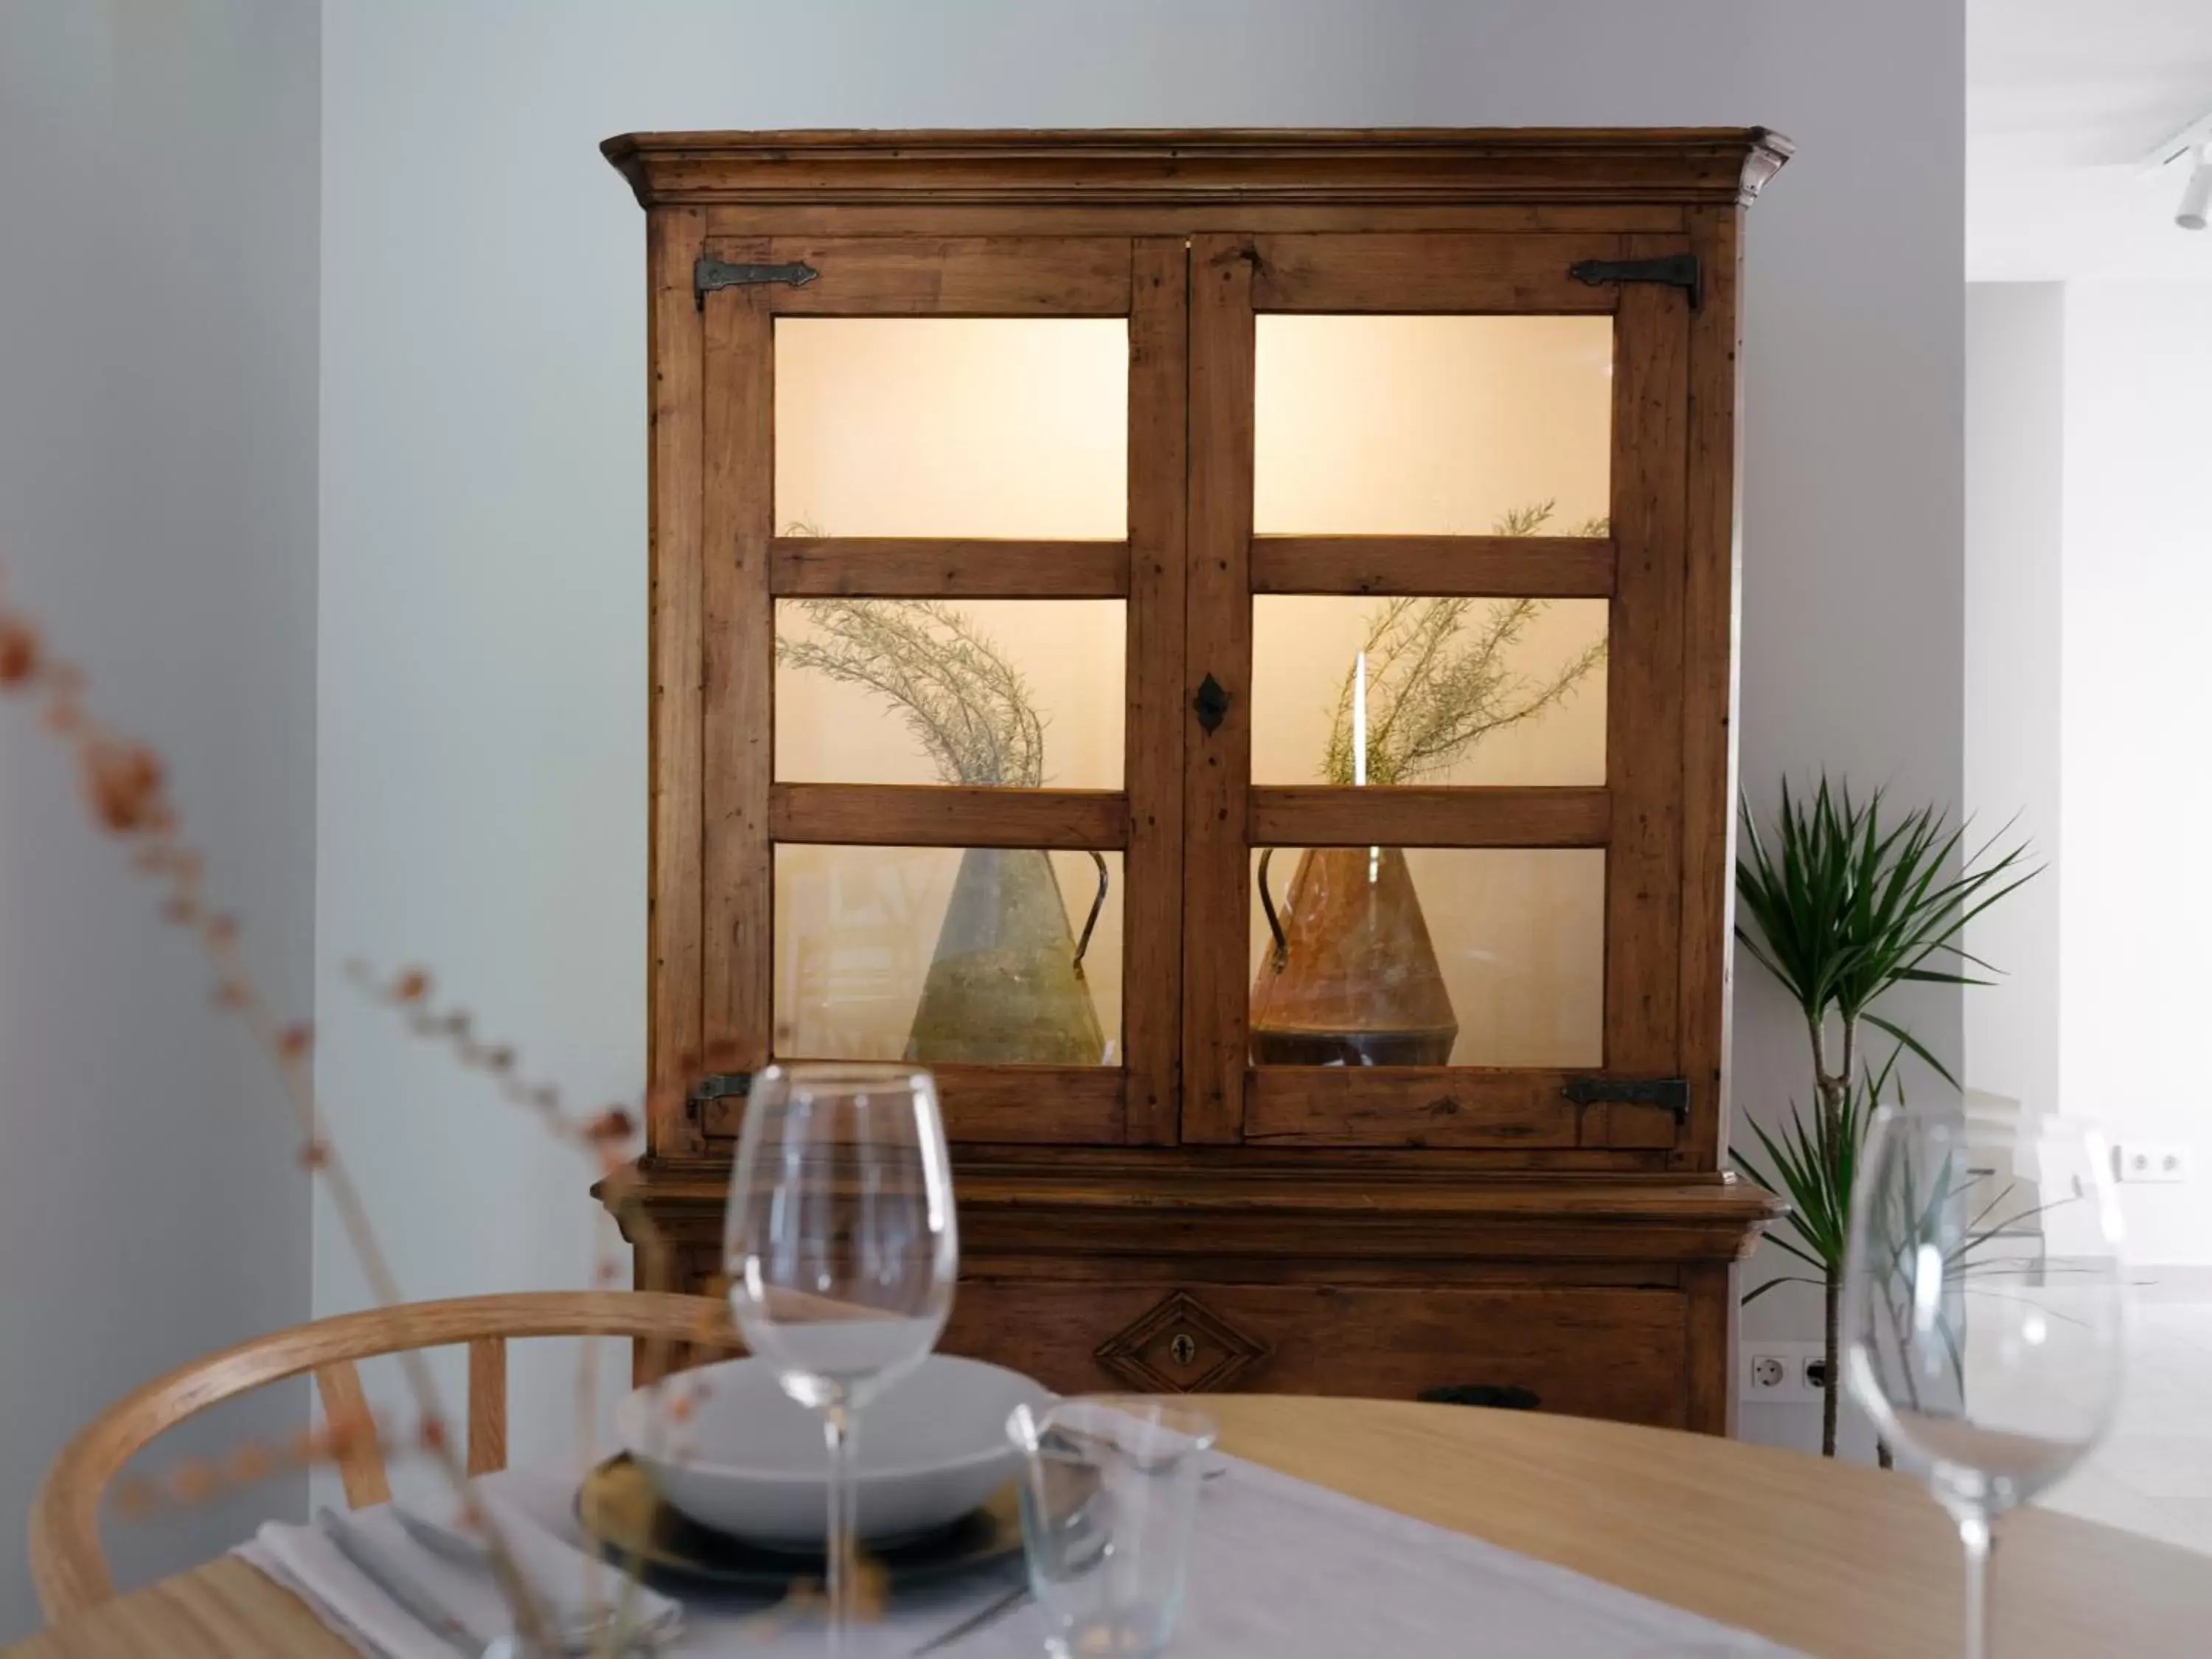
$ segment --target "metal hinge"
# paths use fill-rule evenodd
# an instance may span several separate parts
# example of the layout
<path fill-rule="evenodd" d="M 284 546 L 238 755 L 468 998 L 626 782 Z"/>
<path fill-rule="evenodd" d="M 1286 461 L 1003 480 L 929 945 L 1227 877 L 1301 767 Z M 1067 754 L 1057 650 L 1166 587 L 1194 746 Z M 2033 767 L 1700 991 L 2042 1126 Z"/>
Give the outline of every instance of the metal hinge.
<path fill-rule="evenodd" d="M 753 1074 L 750 1073 L 724 1073 L 707 1075 L 695 1084 L 685 1097 L 685 1116 L 695 1124 L 701 1121 L 703 1108 L 710 1101 L 730 1097 L 744 1097 L 748 1094 Z"/>
<path fill-rule="evenodd" d="M 769 264 L 727 262 L 710 256 L 701 256 L 695 263 L 694 280 L 695 302 L 702 310 L 705 295 L 709 291 L 738 286 L 779 283 L 801 288 L 815 280 L 820 273 L 811 266 L 802 263 Z"/>
<path fill-rule="evenodd" d="M 1645 283 L 1674 287 L 1686 291 L 1691 308 L 1696 310 L 1701 297 L 1701 270 L 1698 257 L 1689 252 L 1672 255 L 1627 260 L 1583 260 L 1571 266 L 1568 275 L 1590 287 L 1607 283 Z"/>
<path fill-rule="evenodd" d="M 1689 1085 L 1684 1078 L 1628 1078 L 1598 1076 L 1577 1076 L 1567 1081 L 1561 1092 L 1577 1105 L 1611 1103 L 1656 1105 L 1669 1109 L 1678 1122 L 1686 1121 L 1689 1109 Z"/>

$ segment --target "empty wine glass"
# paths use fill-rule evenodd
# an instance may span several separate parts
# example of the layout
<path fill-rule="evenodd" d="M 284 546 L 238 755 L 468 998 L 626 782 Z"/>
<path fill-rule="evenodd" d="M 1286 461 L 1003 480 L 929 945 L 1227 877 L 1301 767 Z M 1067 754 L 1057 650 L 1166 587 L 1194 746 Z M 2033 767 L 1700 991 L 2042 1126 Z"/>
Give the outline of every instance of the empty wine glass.
<path fill-rule="evenodd" d="M 769 1067 L 752 1081 L 729 1193 L 725 1252 L 734 1321 L 752 1352 L 775 1367 L 785 1392 L 822 1414 L 830 1461 L 825 1545 L 832 1652 L 842 1652 L 854 1615 L 853 1458 L 857 1413 L 933 1351 L 950 1310 L 957 1273 L 957 1248 L 949 1158 L 933 1083 L 928 1073 L 907 1066 L 812 1064 Z"/>
<path fill-rule="evenodd" d="M 1854 1189 L 1843 1312 L 1847 1386 L 1887 1443 L 1925 1462 L 1933 1494 L 1957 1523 L 1966 1553 L 1965 1654 L 1980 1659 L 1987 1655 L 1989 1559 L 1996 1518 L 2058 1480 L 2106 1437 L 2118 1406 L 2124 1367 L 2128 1306 L 2108 1147 L 2095 1128 L 2067 1118 L 1990 1119 L 1922 1108 L 1886 1108 L 1873 1117 Z"/>

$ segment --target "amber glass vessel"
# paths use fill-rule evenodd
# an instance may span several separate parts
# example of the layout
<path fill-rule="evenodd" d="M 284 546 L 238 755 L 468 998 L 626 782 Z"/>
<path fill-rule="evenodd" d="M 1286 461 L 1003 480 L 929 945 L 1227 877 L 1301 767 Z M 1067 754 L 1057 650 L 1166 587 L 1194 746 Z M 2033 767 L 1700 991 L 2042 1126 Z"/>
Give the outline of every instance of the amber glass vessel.
<path fill-rule="evenodd" d="M 1262 859 L 1258 882 L 1273 937 L 1273 948 L 1264 956 L 1252 992 L 1251 1046 L 1254 1062 L 1263 1065 L 1436 1066 L 1448 1062 L 1459 1029 L 1405 855 L 1398 848 L 1309 848 L 1302 856 L 1279 912 L 1267 892 L 1267 860 Z"/>

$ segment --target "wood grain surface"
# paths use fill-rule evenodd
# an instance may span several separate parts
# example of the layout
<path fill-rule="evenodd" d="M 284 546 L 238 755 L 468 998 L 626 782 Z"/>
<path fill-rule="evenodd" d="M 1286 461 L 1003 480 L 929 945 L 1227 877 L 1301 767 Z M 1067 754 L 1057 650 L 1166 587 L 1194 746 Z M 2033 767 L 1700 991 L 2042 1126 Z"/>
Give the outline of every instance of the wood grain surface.
<path fill-rule="evenodd" d="M 796 209 L 812 204 L 940 210 L 1006 204 L 1206 211 L 1193 228 L 1208 228 L 1282 206 L 1352 210 L 1389 204 L 1455 207 L 1522 204 L 1559 220 L 1580 204 L 1599 204 L 1610 216 L 1692 204 L 1747 202 L 1792 153 L 1788 138 L 1757 128 L 926 131 L 678 131 L 617 135 L 600 146 L 645 206 L 672 203 L 770 207 L 778 229 L 789 229 Z M 862 228 L 842 214 L 834 222 L 848 233 Z"/>
<path fill-rule="evenodd" d="M 1185 653 L 1187 538 L 1188 258 L 1180 238 L 1141 240 L 1133 246 L 1127 455 L 1129 525 L 1125 776 L 1130 836 L 1124 866 L 1123 1043 L 1129 1085 L 1125 1134 L 1148 1145 L 1173 1142 L 1179 1130 L 1183 957 L 1184 737 L 1192 718 L 1182 694 Z"/>
<path fill-rule="evenodd" d="M 656 1152 L 678 1157 L 703 1150 L 680 1107 L 701 1048 L 703 763 L 702 661 L 705 633 L 702 533 L 702 319 L 691 289 L 693 264 L 702 244 L 702 215 L 696 210 L 664 210 L 648 216 L 649 453 L 647 1015 L 649 1137 Z"/>
<path fill-rule="evenodd" d="M 1610 598 L 1613 588 L 1615 556 L 1610 538 L 1557 537 L 1289 535 L 1255 535 L 1250 551 L 1251 581 L 1255 592 L 1489 597 Z"/>
<path fill-rule="evenodd" d="M 1815 1659 L 1951 1659 L 1958 1651 L 1959 1554 L 1947 1520 L 1911 1478 L 1732 1442 L 1616 1424 L 1451 1407 L 1231 1395 L 1207 1399 L 1230 1451 L 1353 1496 L 1572 1569 L 1785 1644 Z M 2212 1623 L 2212 1574 L 2201 1557 L 2068 1516 L 2031 1510 L 2006 1522 L 1996 1570 L 1996 1650 L 2009 1659 L 2176 1659 L 2201 1653 Z M 121 1597 L 9 1651 L 13 1659 L 343 1659 L 350 1651 L 319 1626 L 301 1603 L 240 1563 L 224 1559 Z"/>
<path fill-rule="evenodd" d="M 1580 1296 L 1623 1284 L 1665 1292 L 1678 1394 L 1661 1413 L 1642 1380 L 1583 1397 L 1587 1408 L 1717 1431 L 1728 1426 L 1732 1268 L 1773 1206 L 1723 1183 L 1731 811 L 1740 219 L 1790 147 L 1761 129 L 1627 131 L 666 133 L 617 137 L 604 149 L 648 206 L 653 377 L 653 763 L 650 1021 L 655 1103 L 635 1204 L 673 1243 L 640 1283 L 691 1289 L 716 1272 L 721 1196 L 742 1096 L 686 1105 L 697 1073 L 754 1071 L 771 1053 L 775 842 L 907 846 L 1120 849 L 1122 1042 L 1106 1067 L 948 1067 L 940 1075 L 974 1274 L 1215 1297 L 1257 1284 L 1299 1287 L 1264 1310 L 1283 1362 L 1229 1382 L 1164 1371 L 1181 1389 L 1284 1387 L 1365 1398 L 1405 1384 L 1388 1319 L 1419 1320 L 1376 1291 L 1407 1285 L 1479 1298 L 1510 1280 Z M 1256 1065 L 1250 1042 L 1253 847 L 1602 848 L 1607 876 L 1604 1046 L 1581 1055 L 1601 1075 L 1686 1079 L 1689 1121 L 1649 1103 L 1571 1102 L 1558 1069 L 1316 1072 Z M 1617 346 L 1608 532 L 1600 537 L 1254 533 L 1257 313 L 1361 312 L 1608 318 Z M 823 317 L 1127 318 L 1127 514 L 1122 540 L 777 537 L 773 514 L 774 332 L 823 328 Z M 1607 604 L 1611 650 L 1605 783 L 1595 788 L 1254 787 L 1254 594 L 1517 596 Z M 772 777 L 773 609 L 793 599 L 872 596 L 1108 602 L 1126 621 L 1126 774 L 1116 791 L 909 788 Z M 1702 291 L 1576 275 L 1579 262 L 1691 254 L 1700 261 Z M 1027 1330 L 1026 1369 L 1088 1365 L 1103 1334 L 1088 1319 Z M 694 292 L 699 256 L 811 269 L 814 279 Z M 1624 1371 L 1651 1347 L 1626 1328 L 1613 1354 L 1572 1360 Z M 1210 730 L 1197 700 L 1210 675 L 1226 707 Z"/>
<path fill-rule="evenodd" d="M 1127 542 L 908 538 L 775 538 L 769 544 L 769 588 L 775 597 L 863 597 L 930 599 L 1111 599 L 1127 596 L 1130 586 L 1130 550 Z"/>

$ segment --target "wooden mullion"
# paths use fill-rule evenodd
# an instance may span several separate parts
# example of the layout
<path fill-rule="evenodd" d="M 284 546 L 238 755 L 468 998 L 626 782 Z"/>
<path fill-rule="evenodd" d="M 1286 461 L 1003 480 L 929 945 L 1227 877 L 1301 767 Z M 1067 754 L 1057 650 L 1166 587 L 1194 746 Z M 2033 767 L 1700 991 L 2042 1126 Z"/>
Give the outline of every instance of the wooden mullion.
<path fill-rule="evenodd" d="M 1125 237 L 1042 238 L 1014 236 L 852 238 L 776 235 L 767 243 L 766 263 L 806 265 L 817 274 L 803 284 L 775 283 L 763 288 L 777 313 L 797 315 L 958 315 L 1079 317 L 1127 315 L 1130 301 L 1129 246 Z"/>
<path fill-rule="evenodd" d="M 772 773 L 774 629 L 766 568 L 772 523 L 773 319 L 759 288 L 711 293 L 706 300 L 706 616 L 702 677 L 705 714 L 702 1036 L 714 1070 L 756 1070 L 767 1060 L 770 1033 L 774 875 L 766 810 Z"/>
<path fill-rule="evenodd" d="M 1200 234 L 1190 246 L 1188 647 L 1181 704 L 1188 710 L 1208 676 L 1227 694 L 1225 714 L 1213 731 L 1187 727 L 1185 744 L 1185 928 L 1188 942 L 1183 992 L 1182 1139 L 1200 1143 L 1234 1142 L 1242 1126 L 1249 1012 L 1248 984 L 1249 855 L 1246 830 L 1251 745 L 1251 599 L 1249 569 L 1252 533 L 1255 387 L 1254 256 L 1249 239 Z"/>
<path fill-rule="evenodd" d="M 1130 549 L 1126 542 L 871 538 L 775 538 L 769 546 L 769 590 L 778 597 L 866 597 L 915 599 L 1119 599 L 1130 590 Z"/>
<path fill-rule="evenodd" d="M 939 1064 L 932 1067 L 949 1139 L 965 1144 L 1057 1146 L 1111 1145 L 1124 1139 L 1127 1088 L 1123 1072 L 1113 1067 Z M 704 1133 L 726 1144 L 739 1133 L 744 1110 L 743 1099 L 727 1098 L 704 1102 L 702 1114 Z"/>
<path fill-rule="evenodd" d="M 1181 237 L 1138 241 L 1132 246 L 1128 466 L 1130 544 L 1121 567 L 1129 599 L 1127 612 L 1127 702 L 1124 739 L 1128 842 L 1124 869 L 1122 1039 L 1127 1083 L 1123 1131 L 1131 1142 L 1172 1143 L 1178 1133 L 1183 957 L 1183 744 L 1189 714 L 1179 694 L 1185 661 L 1188 252 Z"/>
<path fill-rule="evenodd" d="M 1562 1092 L 1572 1073 L 1522 1068 L 1269 1066 L 1252 1069 L 1248 1078 L 1244 1136 L 1248 1142 L 1286 1146 L 1565 1149 L 1578 1145 L 1577 1107 Z"/>
<path fill-rule="evenodd" d="M 678 1157 L 704 1150 L 681 1104 L 701 1047 L 702 999 L 702 714 L 699 670 L 704 626 L 702 548 L 702 319 L 692 297 L 692 266 L 703 241 L 703 211 L 667 207 L 653 211 L 648 220 L 649 577 L 647 1099 L 651 1141 L 657 1152 Z"/>
<path fill-rule="evenodd" d="M 1623 286 L 1616 326 L 1611 526 L 1618 556 L 1610 627 L 1607 751 L 1613 819 L 1608 851 L 1605 1010 L 1607 1066 L 1622 1074 L 1672 1075 L 1679 1061 L 1679 986 L 1682 862 L 1680 679 L 1682 663 L 1687 399 L 1688 307 L 1681 292 L 1641 283 Z M 1630 258 L 1676 251 L 1674 243 L 1631 240 Z"/>
<path fill-rule="evenodd" d="M 1032 789 L 994 787 L 780 783 L 765 787 L 767 837 L 777 842 L 866 846 L 974 847 L 1108 850 L 1122 848 L 1128 841 L 1129 817 L 1126 795 L 1117 791 Z"/>
<path fill-rule="evenodd" d="M 1273 536 L 1255 537 L 1249 558 L 1255 592 L 1517 598 L 1609 598 L 1613 591 L 1615 557 L 1610 538 L 1424 536 Z"/>
<path fill-rule="evenodd" d="M 1726 1165 L 1734 875 L 1738 786 L 1734 736 L 1738 677 L 1734 639 L 1740 569 L 1741 390 L 1739 289 L 1742 209 L 1735 205 L 1696 210 L 1691 216 L 1691 240 L 1703 273 L 1704 302 L 1689 323 L 1689 428 L 1682 702 L 1683 873 L 1680 945 L 1680 1066 L 1692 1084 L 1690 1115 L 1674 1157 L 1680 1167 L 1715 1170 Z"/>
<path fill-rule="evenodd" d="M 1251 295 L 1255 308 L 1267 312 L 1606 314 L 1622 303 L 1622 290 L 1613 284 L 1588 285 L 1568 275 L 1570 267 L 1583 260 L 1620 258 L 1627 239 L 1617 235 L 1585 234 L 1495 235 L 1384 234 L 1352 235 L 1262 235 L 1252 239 L 1257 262 Z"/>
<path fill-rule="evenodd" d="M 1297 847 L 1376 845 L 1472 848 L 1591 848 L 1606 846 L 1610 836 L 1611 800 L 1605 787 L 1256 786 L 1249 792 L 1248 834 L 1252 845 Z"/>

